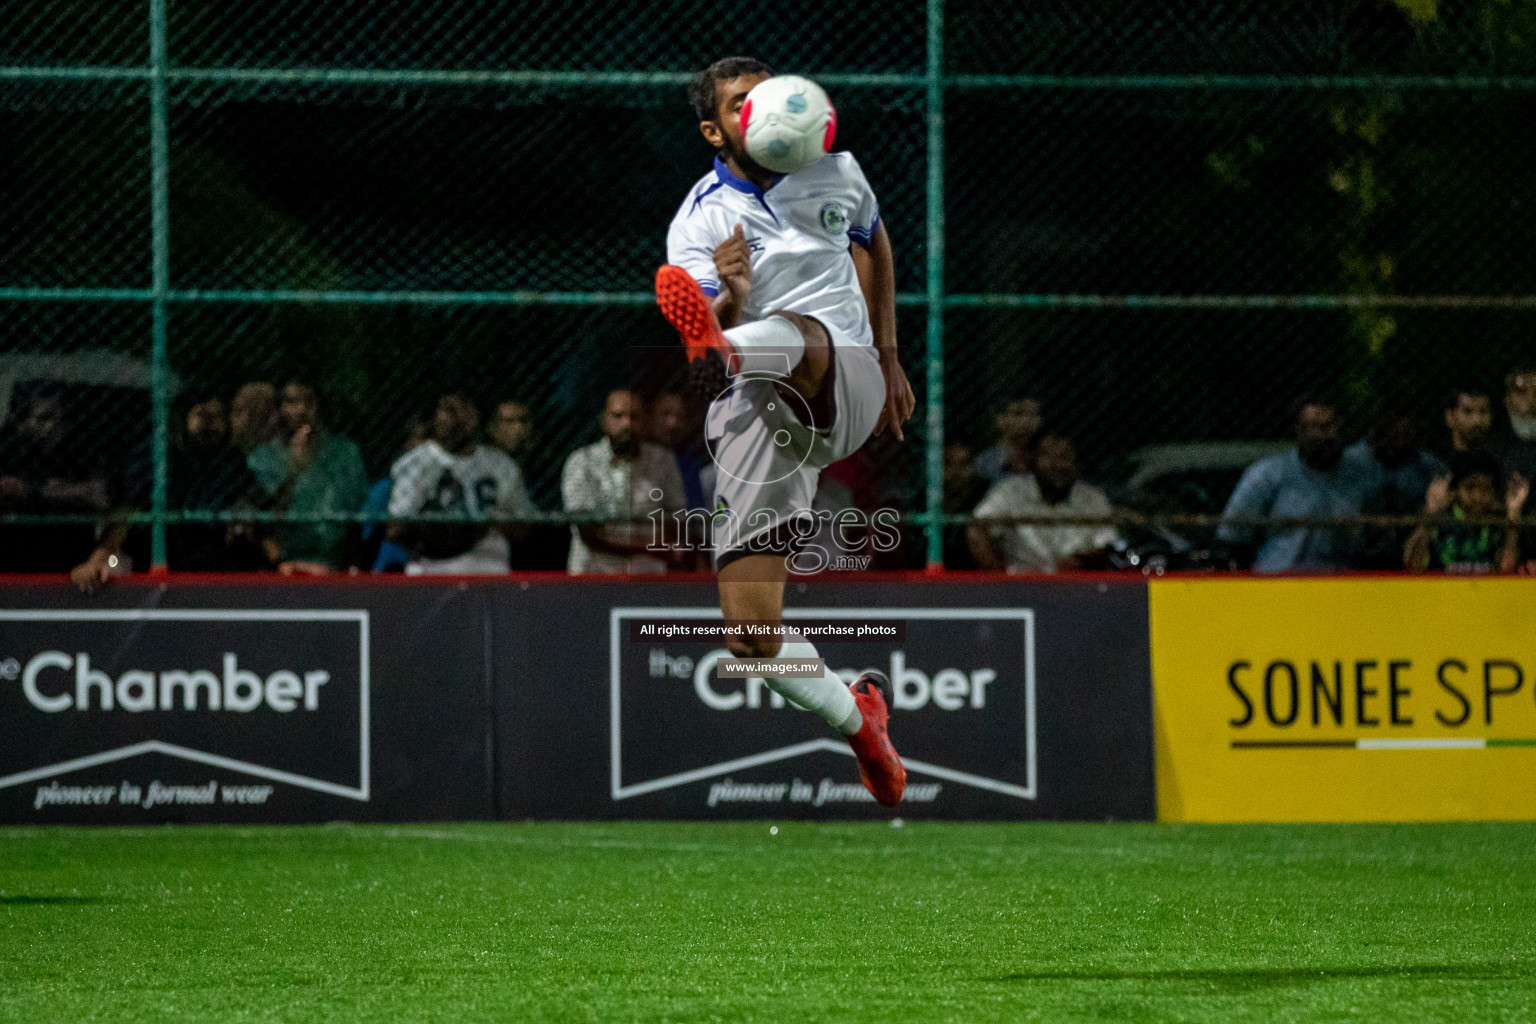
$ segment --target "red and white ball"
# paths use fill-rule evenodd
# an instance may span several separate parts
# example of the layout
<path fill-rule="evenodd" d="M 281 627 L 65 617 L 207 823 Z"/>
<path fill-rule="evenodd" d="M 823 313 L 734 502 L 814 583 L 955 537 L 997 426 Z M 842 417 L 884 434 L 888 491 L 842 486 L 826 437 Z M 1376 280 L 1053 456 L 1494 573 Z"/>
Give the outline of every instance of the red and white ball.
<path fill-rule="evenodd" d="M 812 166 L 830 151 L 836 134 L 836 112 L 824 90 L 813 81 L 797 75 L 779 75 L 763 81 L 750 91 L 741 110 L 740 127 L 747 152 L 758 164 L 776 173 L 793 174 Z"/>

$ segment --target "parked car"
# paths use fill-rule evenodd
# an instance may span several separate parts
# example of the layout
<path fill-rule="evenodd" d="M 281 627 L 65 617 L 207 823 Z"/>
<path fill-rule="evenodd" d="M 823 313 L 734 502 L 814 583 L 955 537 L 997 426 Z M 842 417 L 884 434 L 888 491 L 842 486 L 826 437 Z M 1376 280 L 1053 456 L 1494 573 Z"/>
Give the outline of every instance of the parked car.
<path fill-rule="evenodd" d="M 1150 517 L 1172 515 L 1220 515 L 1243 472 L 1256 461 L 1289 449 L 1291 441 L 1224 441 L 1167 444 L 1144 447 L 1128 455 L 1122 482 L 1110 490 L 1115 507 Z M 1122 539 L 1111 559 L 1118 567 L 1157 574 L 1173 569 L 1212 569 L 1229 567 L 1230 561 L 1215 540 L 1215 526 L 1150 522 L 1144 524 L 1126 523 L 1121 526 Z"/>

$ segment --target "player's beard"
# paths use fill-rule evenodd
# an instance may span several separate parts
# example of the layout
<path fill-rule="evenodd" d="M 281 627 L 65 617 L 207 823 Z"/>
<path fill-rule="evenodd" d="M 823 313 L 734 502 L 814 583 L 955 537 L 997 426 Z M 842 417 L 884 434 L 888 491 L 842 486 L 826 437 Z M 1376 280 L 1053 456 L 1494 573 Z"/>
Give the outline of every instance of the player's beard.
<path fill-rule="evenodd" d="M 743 143 L 722 131 L 723 147 L 726 157 L 749 176 L 773 177 L 774 173 L 753 160 L 747 152 Z"/>

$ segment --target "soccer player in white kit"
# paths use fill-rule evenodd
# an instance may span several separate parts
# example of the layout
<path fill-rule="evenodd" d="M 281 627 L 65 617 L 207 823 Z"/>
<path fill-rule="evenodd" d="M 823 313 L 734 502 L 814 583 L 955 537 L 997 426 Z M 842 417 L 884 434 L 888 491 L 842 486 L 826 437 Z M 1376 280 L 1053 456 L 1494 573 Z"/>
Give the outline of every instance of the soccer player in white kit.
<path fill-rule="evenodd" d="M 898 437 L 916 402 L 895 347 L 894 257 L 873 193 L 851 153 L 833 153 L 796 175 L 776 175 L 750 159 L 741 137 L 740 111 L 749 91 L 772 74 L 761 62 L 745 57 L 718 61 L 696 78 L 689 91 L 704 137 L 720 151 L 713 170 L 690 189 L 668 232 L 668 263 L 657 272 L 656 291 L 659 308 L 681 334 L 695 369 L 711 369 L 719 381 L 706 423 L 706 438 L 717 469 L 714 548 L 722 612 L 726 622 L 782 622 L 784 584 L 797 540 L 803 539 L 821 468 L 853 453 L 873 434 L 890 427 Z M 819 678 L 763 674 L 770 686 L 800 708 L 816 711 L 846 736 L 856 756 L 864 784 L 882 805 L 895 806 L 905 790 L 905 770 L 887 735 L 890 682 L 881 672 L 867 671 L 850 685 L 826 669 Z M 727 642 L 734 655 L 750 659 L 804 660 L 819 654 L 801 634 L 779 636 L 734 636 Z"/>

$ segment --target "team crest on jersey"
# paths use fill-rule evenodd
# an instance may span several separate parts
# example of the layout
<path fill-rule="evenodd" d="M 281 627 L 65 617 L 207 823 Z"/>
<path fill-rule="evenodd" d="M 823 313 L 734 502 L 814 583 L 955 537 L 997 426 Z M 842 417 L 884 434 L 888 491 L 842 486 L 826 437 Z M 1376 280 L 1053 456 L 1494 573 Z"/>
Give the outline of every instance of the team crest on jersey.
<path fill-rule="evenodd" d="M 841 234 L 847 229 L 847 218 L 841 206 L 835 202 L 828 202 L 820 209 L 820 222 L 824 229 L 833 234 Z"/>

